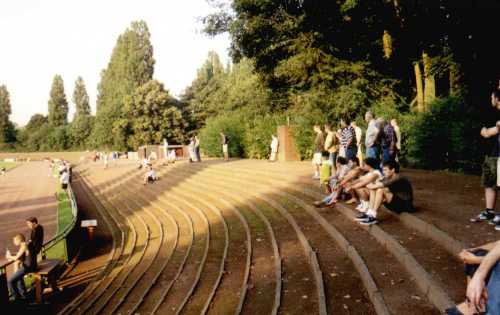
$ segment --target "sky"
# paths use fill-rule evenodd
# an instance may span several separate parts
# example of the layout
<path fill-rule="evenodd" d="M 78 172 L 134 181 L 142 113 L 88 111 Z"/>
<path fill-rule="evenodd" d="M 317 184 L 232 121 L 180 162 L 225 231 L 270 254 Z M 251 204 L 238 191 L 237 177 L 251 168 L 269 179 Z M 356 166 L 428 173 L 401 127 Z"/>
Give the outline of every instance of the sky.
<path fill-rule="evenodd" d="M 69 0 L 0 0 L 0 84 L 6 84 L 11 97 L 12 114 L 10 119 L 20 126 L 25 125 L 31 116 L 36 113 L 46 114 L 51 83 L 55 74 L 62 75 L 70 108 L 69 119 L 73 118 L 74 106 L 72 99 L 74 82 L 79 75 L 83 77 L 90 97 L 90 101 L 94 114 L 97 89 L 101 70 L 105 68 L 117 39 L 134 20 L 146 20 L 150 31 L 156 63 L 154 78 L 160 80 L 173 95 L 178 96 L 195 78 L 197 70 L 205 60 L 209 51 L 214 50 L 219 54 L 224 64 L 228 61 L 229 36 L 223 35 L 211 38 L 201 33 L 202 24 L 198 19 L 211 11 L 205 0 L 87 0 L 83 1 Z"/>

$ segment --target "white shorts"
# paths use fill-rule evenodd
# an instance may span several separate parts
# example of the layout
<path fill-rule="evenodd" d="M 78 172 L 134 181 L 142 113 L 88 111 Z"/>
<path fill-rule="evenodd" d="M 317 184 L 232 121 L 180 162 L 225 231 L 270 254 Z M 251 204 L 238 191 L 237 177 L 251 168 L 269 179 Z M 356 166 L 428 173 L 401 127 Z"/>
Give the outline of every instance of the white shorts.
<path fill-rule="evenodd" d="M 321 165 L 322 163 L 322 153 L 314 153 L 312 163 L 315 165 Z"/>
<path fill-rule="evenodd" d="M 228 153 L 228 145 L 227 144 L 223 144 L 222 147 L 223 153 Z"/>

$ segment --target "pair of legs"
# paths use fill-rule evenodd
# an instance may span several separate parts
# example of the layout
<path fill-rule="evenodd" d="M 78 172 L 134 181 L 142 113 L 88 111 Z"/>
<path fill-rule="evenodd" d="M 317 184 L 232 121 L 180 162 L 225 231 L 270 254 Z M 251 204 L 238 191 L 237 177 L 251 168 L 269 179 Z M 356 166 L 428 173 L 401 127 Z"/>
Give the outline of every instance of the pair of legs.
<path fill-rule="evenodd" d="M 381 188 L 377 189 L 369 190 L 369 206 L 368 215 L 372 216 L 376 218 L 377 216 L 378 211 L 380 207 L 383 203 L 389 203 L 391 202 L 393 198 L 393 194 L 390 192 L 388 188 Z"/>
<path fill-rule="evenodd" d="M 338 154 L 337 152 L 330 152 L 329 155 L 329 161 L 331 166 L 331 170 L 332 174 L 335 174 L 336 172 L 336 162 Z"/>
<path fill-rule="evenodd" d="M 17 271 L 15 271 L 9 279 L 8 282 L 8 287 L 11 292 L 13 296 L 14 300 L 16 300 L 20 298 L 24 298 L 26 289 L 25 290 L 24 276 L 26 273 L 26 271 L 24 267 L 19 267 Z"/>

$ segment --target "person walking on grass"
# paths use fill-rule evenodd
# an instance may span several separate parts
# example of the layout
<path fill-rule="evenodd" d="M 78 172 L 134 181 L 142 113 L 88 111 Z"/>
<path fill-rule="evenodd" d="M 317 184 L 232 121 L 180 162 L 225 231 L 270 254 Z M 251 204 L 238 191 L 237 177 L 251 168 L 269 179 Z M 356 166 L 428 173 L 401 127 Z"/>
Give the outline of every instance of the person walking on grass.
<path fill-rule="evenodd" d="M 276 159 L 278 151 L 279 141 L 277 136 L 273 134 L 272 136 L 272 140 L 270 146 L 271 151 L 269 161 L 272 162 L 276 162 Z"/>
<path fill-rule="evenodd" d="M 487 139 L 491 139 L 492 150 L 487 156 L 486 154 L 483 165 L 481 181 L 485 191 L 485 209 L 479 213 L 476 217 L 471 218 L 471 222 L 491 221 L 489 222 L 494 225 L 496 230 L 500 230 L 500 215 L 495 215 L 497 192 L 498 187 L 500 186 L 498 182 L 500 178 L 498 175 L 498 171 L 500 171 L 498 164 L 500 153 L 500 135 L 499 131 L 500 125 L 500 121 L 498 121 L 495 126 L 489 128 L 483 127 L 480 132 L 481 137 Z M 500 111 L 500 90 L 495 90 L 491 96 L 491 105 Z"/>
<path fill-rule="evenodd" d="M 44 236 L 44 231 L 43 226 L 39 224 L 36 217 L 31 217 L 26 219 L 26 223 L 31 232 L 30 237 L 28 241 L 28 248 L 32 254 L 34 258 L 32 262 L 33 269 L 36 270 L 37 266 L 37 259 L 38 255 L 41 251 L 43 246 Z"/>
<path fill-rule="evenodd" d="M 225 161 L 229 161 L 229 137 L 222 132 L 220 132 L 221 142 L 224 159 Z"/>
<path fill-rule="evenodd" d="M 24 280 L 24 276 L 28 273 L 34 270 L 32 264 L 34 258 L 33 257 L 29 250 L 28 245 L 23 234 L 16 234 L 13 239 L 13 244 L 19 248 L 16 254 L 12 255 L 8 249 L 6 255 L 6 260 L 14 262 L 14 272 L 8 280 L 7 282 L 9 290 L 10 290 L 15 301 L 19 301 L 21 299 L 26 299 L 25 295 L 26 291 Z"/>
<path fill-rule="evenodd" d="M 322 164 L 322 154 L 324 147 L 324 136 L 322 131 L 320 125 L 317 124 L 313 126 L 313 129 L 316 134 L 316 136 L 314 142 L 314 153 L 312 162 L 314 169 L 314 174 L 313 179 L 319 179 L 320 177 L 320 167 Z"/>

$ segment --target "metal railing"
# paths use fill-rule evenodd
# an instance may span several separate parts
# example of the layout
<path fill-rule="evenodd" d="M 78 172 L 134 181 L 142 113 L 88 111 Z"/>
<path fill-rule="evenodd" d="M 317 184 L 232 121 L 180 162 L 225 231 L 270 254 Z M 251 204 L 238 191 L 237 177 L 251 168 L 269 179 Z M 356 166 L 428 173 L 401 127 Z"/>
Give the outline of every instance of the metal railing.
<path fill-rule="evenodd" d="M 75 197 L 70 184 L 65 192 L 67 192 L 68 198 L 71 204 L 72 218 L 71 222 L 62 231 L 58 231 L 57 235 L 56 235 L 48 241 L 42 245 L 41 254 L 40 252 L 39 258 L 46 259 L 49 252 L 50 254 L 50 250 L 61 244 L 60 246 L 64 246 L 63 255 L 56 255 L 59 257 L 50 257 L 60 259 L 64 262 L 68 261 L 67 243 L 66 245 L 67 238 L 70 233 L 74 228 L 76 226 L 78 214 L 78 210 Z M 9 294 L 7 288 L 7 268 L 15 262 L 11 261 L 0 265 L 0 306 L 4 303 L 9 301 Z M 58 213 L 59 211 L 59 203 L 58 205 Z M 59 212 L 58 215 L 59 218 Z"/>

